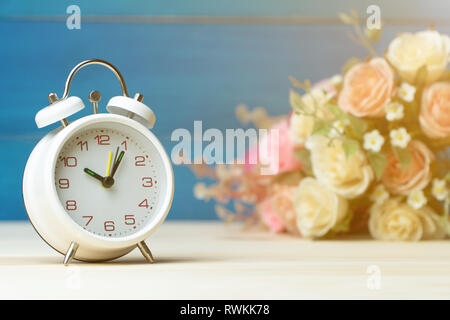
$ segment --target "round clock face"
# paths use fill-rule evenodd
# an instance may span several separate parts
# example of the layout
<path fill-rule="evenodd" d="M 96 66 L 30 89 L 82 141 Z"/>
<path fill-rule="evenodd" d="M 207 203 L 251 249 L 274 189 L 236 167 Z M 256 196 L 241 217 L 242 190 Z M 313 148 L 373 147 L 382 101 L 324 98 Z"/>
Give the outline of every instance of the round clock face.
<path fill-rule="evenodd" d="M 122 124 L 106 122 L 88 126 L 75 133 L 66 141 L 57 157 L 55 169 L 55 186 L 61 203 L 68 215 L 79 225 L 86 230 L 99 236 L 111 238 L 119 238 L 129 236 L 143 229 L 152 219 L 155 215 L 161 202 L 160 195 L 160 190 L 164 190 L 167 178 L 164 174 L 162 157 L 150 140 L 133 128 Z"/>

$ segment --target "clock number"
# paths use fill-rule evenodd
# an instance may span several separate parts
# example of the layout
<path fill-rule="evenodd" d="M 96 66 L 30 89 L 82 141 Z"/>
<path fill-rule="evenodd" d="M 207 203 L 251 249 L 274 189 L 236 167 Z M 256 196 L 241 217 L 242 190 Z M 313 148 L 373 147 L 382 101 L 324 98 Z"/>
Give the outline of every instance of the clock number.
<path fill-rule="evenodd" d="M 82 151 L 84 150 L 84 145 L 86 149 L 87 152 L 88 150 L 88 142 L 86 141 L 81 141 L 76 144 L 79 145 L 80 145 L 81 152 Z"/>
<path fill-rule="evenodd" d="M 74 200 L 67 200 L 66 203 L 66 210 L 72 211 L 77 210 L 77 202 Z"/>
<path fill-rule="evenodd" d="M 124 146 L 125 151 L 127 151 L 127 141 L 125 140 L 120 144 Z"/>
<path fill-rule="evenodd" d="M 105 221 L 104 223 L 104 227 L 105 231 L 114 231 L 115 229 L 114 221 Z"/>
<path fill-rule="evenodd" d="M 145 157 L 143 156 L 136 156 L 135 159 L 135 166 L 145 166 Z"/>
<path fill-rule="evenodd" d="M 123 216 L 125 217 L 125 224 L 128 225 L 134 225 L 136 221 L 135 220 L 134 215 L 127 215 Z"/>
<path fill-rule="evenodd" d="M 97 139 L 98 145 L 110 145 L 110 136 L 108 135 L 98 135 L 93 138 L 96 139 Z"/>
<path fill-rule="evenodd" d="M 77 165 L 77 158 L 75 157 L 64 157 L 60 159 L 64 164 L 65 167 L 76 167 Z"/>
<path fill-rule="evenodd" d="M 61 189 L 69 189 L 70 185 L 69 180 L 70 179 L 62 178 L 58 180 L 60 190 Z"/>
<path fill-rule="evenodd" d="M 141 202 L 140 202 L 138 206 L 141 207 L 147 208 L 149 207 L 148 202 L 148 201 L 149 200 L 145 199 Z"/>
<path fill-rule="evenodd" d="M 93 217 L 94 216 L 82 216 L 82 218 L 86 218 L 89 219 L 85 225 L 85 226 L 90 225 L 88 224 L 92 221 Z"/>
<path fill-rule="evenodd" d="M 142 180 L 143 184 L 141 185 L 144 187 L 152 187 L 153 185 L 153 181 L 151 177 L 143 177 Z"/>

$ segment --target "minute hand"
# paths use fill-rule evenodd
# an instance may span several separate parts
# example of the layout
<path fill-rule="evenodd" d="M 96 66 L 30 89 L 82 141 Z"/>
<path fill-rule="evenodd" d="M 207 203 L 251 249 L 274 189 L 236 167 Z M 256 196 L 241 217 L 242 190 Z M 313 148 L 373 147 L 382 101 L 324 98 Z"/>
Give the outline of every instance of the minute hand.
<path fill-rule="evenodd" d="M 113 177 L 117 169 L 123 158 L 125 152 L 123 151 L 122 150 L 118 157 L 116 161 L 114 163 L 111 174 L 110 176 Z"/>

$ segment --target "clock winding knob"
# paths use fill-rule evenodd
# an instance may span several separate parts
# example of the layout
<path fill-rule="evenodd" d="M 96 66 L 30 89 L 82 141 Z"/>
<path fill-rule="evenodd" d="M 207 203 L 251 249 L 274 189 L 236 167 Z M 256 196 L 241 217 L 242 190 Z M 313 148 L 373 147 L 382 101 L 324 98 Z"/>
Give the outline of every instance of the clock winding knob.
<path fill-rule="evenodd" d="M 101 97 L 101 95 L 99 91 L 94 90 L 92 91 L 91 91 L 88 97 L 90 102 L 92 102 L 93 106 L 93 112 L 94 114 L 98 114 L 98 102 L 100 101 Z"/>

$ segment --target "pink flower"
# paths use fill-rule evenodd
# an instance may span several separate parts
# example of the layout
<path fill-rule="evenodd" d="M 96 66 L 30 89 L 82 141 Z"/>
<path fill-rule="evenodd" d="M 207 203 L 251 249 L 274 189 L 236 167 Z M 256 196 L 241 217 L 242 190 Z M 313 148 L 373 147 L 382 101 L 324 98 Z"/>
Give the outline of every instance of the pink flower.
<path fill-rule="evenodd" d="M 257 210 L 260 216 L 263 223 L 268 227 L 271 232 L 276 233 L 280 233 L 285 231 L 285 227 L 280 217 L 274 212 L 271 198 L 268 198 L 259 204 Z"/>
<path fill-rule="evenodd" d="M 270 168 L 272 174 L 277 174 L 290 171 L 299 170 L 301 169 L 301 163 L 296 158 L 294 154 L 294 147 L 289 134 L 289 120 L 284 120 L 270 129 L 267 135 L 262 138 L 257 145 L 250 148 L 245 157 L 245 170 L 250 171 L 257 164 L 265 168 Z M 278 133 L 278 139 L 276 137 L 274 130 Z M 256 163 L 253 162 L 256 158 Z M 260 148 L 262 149 L 260 153 Z"/>
<path fill-rule="evenodd" d="M 271 190 L 273 194 L 271 198 L 272 204 L 272 208 L 275 213 L 281 220 L 284 225 L 286 230 L 290 233 L 300 235 L 299 231 L 297 227 L 297 214 L 294 207 L 294 197 L 298 187 L 297 185 L 286 185 L 278 184 L 273 186 Z"/>
<path fill-rule="evenodd" d="M 258 153 L 259 147 L 258 149 L 258 144 L 256 144 L 249 149 L 245 155 L 245 163 L 244 165 L 245 171 L 250 172 L 256 164 L 252 161 L 250 160 L 254 159 L 258 159 Z"/>

